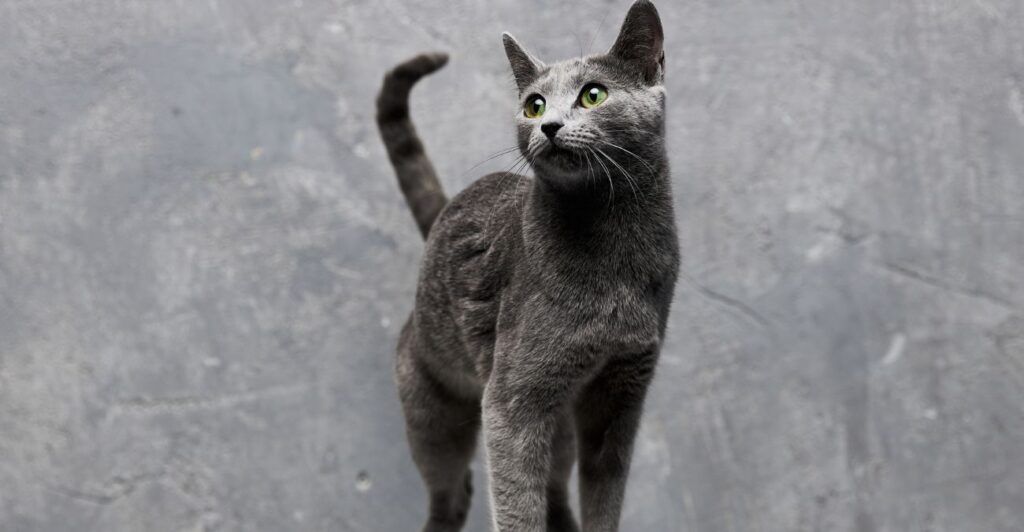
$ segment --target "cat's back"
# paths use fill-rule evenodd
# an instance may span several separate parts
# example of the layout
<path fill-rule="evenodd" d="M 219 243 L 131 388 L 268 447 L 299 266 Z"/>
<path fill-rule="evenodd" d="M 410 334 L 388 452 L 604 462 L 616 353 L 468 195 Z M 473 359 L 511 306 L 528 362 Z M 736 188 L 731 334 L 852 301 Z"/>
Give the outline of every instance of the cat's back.
<path fill-rule="evenodd" d="M 469 358 L 474 365 L 487 358 L 493 343 L 501 290 L 507 285 L 515 263 L 522 254 L 521 219 L 531 178 L 511 173 L 494 173 L 482 177 L 454 197 L 439 215 L 429 232 L 417 291 L 416 320 L 432 338 L 432 343 L 451 346 L 455 342 L 469 349 Z"/>
<path fill-rule="evenodd" d="M 426 245 L 426 254 L 443 256 L 450 260 L 459 258 L 462 253 L 476 255 L 485 248 L 492 248 L 505 244 L 504 239 L 516 235 L 521 224 L 521 214 L 530 178 L 517 174 L 504 172 L 485 175 L 460 192 L 445 206 L 432 227 Z"/>
<path fill-rule="evenodd" d="M 493 239 L 500 236 L 512 226 L 519 227 L 522 208 L 528 188 L 529 177 L 512 173 L 503 172 L 488 174 L 476 180 L 452 198 L 439 215 L 427 239 L 427 252 L 437 249 L 463 246 L 470 242 L 494 244 Z"/>

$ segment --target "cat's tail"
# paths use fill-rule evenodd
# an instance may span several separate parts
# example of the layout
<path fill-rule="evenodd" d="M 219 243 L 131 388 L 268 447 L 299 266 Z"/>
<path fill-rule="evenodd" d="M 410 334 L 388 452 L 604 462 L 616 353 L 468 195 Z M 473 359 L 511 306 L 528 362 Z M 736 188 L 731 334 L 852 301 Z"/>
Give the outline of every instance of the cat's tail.
<path fill-rule="evenodd" d="M 376 120 L 390 160 L 395 169 L 401 189 L 424 238 L 426 237 L 433 222 L 448 200 L 444 194 L 440 182 L 410 119 L 408 101 L 410 90 L 419 79 L 443 67 L 447 63 L 448 55 L 443 53 L 430 53 L 416 56 L 398 65 L 386 74 L 376 102 L 377 110 Z"/>

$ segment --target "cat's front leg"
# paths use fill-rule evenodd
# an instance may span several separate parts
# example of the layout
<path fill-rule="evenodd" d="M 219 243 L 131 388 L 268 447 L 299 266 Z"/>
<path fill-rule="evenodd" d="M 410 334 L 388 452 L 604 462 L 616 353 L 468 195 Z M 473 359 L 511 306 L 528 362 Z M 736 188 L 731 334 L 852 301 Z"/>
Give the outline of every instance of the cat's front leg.
<path fill-rule="evenodd" d="M 634 438 L 639 426 L 646 391 L 653 375 L 657 353 L 646 353 L 642 355 L 612 359 L 579 395 L 575 405 L 579 459 L 580 498 L 583 529 L 588 532 L 613 532 L 617 530 L 628 476 Z"/>
<path fill-rule="evenodd" d="M 546 529 L 547 489 L 551 464 L 551 446 L 557 420 L 552 414 L 542 412 L 531 392 L 493 383 L 488 385 L 483 402 L 483 421 L 494 532 L 541 532 Z"/>

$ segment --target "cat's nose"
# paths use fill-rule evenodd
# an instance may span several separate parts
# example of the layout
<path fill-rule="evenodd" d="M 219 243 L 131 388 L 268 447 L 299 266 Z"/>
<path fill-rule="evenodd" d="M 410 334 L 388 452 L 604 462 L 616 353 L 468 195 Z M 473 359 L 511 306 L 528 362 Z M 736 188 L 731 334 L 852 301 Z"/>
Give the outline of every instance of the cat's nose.
<path fill-rule="evenodd" d="M 549 122 L 541 125 L 541 129 L 544 134 L 550 139 L 554 139 L 554 138 L 558 131 L 564 124 L 560 122 Z"/>

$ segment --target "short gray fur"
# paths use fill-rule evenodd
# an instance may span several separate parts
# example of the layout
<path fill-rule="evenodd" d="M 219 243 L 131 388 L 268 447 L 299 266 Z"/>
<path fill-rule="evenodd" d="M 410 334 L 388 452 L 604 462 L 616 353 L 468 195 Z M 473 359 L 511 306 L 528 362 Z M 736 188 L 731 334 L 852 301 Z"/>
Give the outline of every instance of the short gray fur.
<path fill-rule="evenodd" d="M 412 85 L 447 62 L 445 54 L 420 54 L 386 73 L 377 102 L 377 122 L 401 190 L 426 241 L 414 307 L 399 336 L 395 372 L 411 453 L 427 487 L 429 513 L 423 532 L 457 532 L 463 529 L 472 500 L 471 463 L 481 431 L 494 532 L 617 532 L 635 438 L 662 345 L 680 262 L 664 133 L 663 32 L 657 10 L 649 0 L 635 0 L 610 51 L 562 61 L 540 62 L 507 33 L 502 37 L 524 111 L 515 118 L 520 162 L 513 171 L 487 174 L 447 201 L 410 116 L 408 101 Z M 570 474 L 578 462 L 580 520 L 578 525 L 570 506 Z M 517 173 L 529 167 L 533 178 Z"/>
<path fill-rule="evenodd" d="M 452 62 L 416 89 L 411 107 L 446 190 L 456 191 L 512 159 L 473 165 L 516 140 L 494 128 L 517 113 L 500 34 L 510 29 L 541 58 L 568 57 L 587 49 L 606 50 L 627 2 L 325 2 L 243 2 L 184 0 L 177 2 L 8 2 L 0 15 L 0 530 L 415 530 L 425 519 L 424 491 L 408 453 L 391 373 L 393 343 L 411 306 L 422 245 L 373 127 L 373 100 L 385 68 L 422 50 L 445 49 Z M 702 0 L 658 3 L 666 32 L 667 127 L 683 266 L 668 331 L 636 447 L 621 527 L 625 531 L 1018 530 L 1024 527 L 1024 78 L 1024 5 L 1017 0 L 950 1 L 752 2 Z M 466 530 L 486 529 L 486 498 L 476 499 Z"/>

